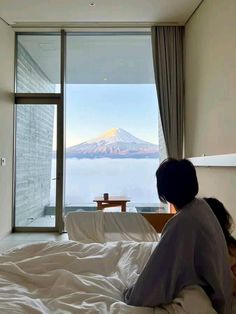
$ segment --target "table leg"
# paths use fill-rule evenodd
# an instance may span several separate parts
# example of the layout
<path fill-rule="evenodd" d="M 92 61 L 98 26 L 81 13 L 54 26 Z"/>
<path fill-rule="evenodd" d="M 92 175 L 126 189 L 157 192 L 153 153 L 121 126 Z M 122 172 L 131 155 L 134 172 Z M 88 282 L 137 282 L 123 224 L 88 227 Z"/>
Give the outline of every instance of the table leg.
<path fill-rule="evenodd" d="M 126 212 L 126 203 L 122 203 L 121 206 L 121 210 L 122 212 Z"/>
<path fill-rule="evenodd" d="M 97 205 L 97 210 L 103 210 L 103 208 L 102 203 L 98 202 Z"/>

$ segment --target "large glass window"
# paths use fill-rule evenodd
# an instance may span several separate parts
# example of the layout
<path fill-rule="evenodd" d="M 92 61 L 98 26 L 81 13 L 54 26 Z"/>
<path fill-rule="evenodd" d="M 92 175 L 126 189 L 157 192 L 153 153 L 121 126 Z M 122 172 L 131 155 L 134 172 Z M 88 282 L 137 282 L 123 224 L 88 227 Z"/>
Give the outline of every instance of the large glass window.
<path fill-rule="evenodd" d="M 93 200 L 107 192 L 110 196 L 124 196 L 129 199 L 128 210 L 137 211 L 157 211 L 161 207 L 156 191 L 155 172 L 161 159 L 165 154 L 164 144 L 159 116 L 153 66 L 151 36 L 150 32 L 118 33 L 111 32 L 103 33 L 86 33 L 76 33 L 56 34 L 18 34 L 16 45 L 16 93 L 15 182 L 15 227 L 56 227 L 61 231 L 63 226 L 63 207 L 65 213 L 77 210 L 96 210 L 96 204 Z M 60 82 L 66 77 L 64 93 L 61 94 Z M 65 68 L 60 71 L 60 65 L 66 55 Z M 65 41 L 65 50 L 61 51 L 60 41 Z M 63 146 L 65 155 L 63 161 Z"/>
<path fill-rule="evenodd" d="M 158 119 L 158 109 L 152 57 L 151 38 L 150 34 L 68 34 L 66 45 L 67 49 L 66 76 L 66 156 L 65 211 L 80 210 L 94 210 L 96 206 L 93 202 L 94 198 L 105 193 L 116 196 L 124 195 L 131 200 L 128 206 L 131 210 L 146 211 L 155 211 L 160 206 L 156 191 L 155 174 L 159 160 Z"/>
<path fill-rule="evenodd" d="M 60 92 L 60 34 L 56 35 L 18 35 L 17 40 L 16 77 L 16 93 L 55 93 Z"/>

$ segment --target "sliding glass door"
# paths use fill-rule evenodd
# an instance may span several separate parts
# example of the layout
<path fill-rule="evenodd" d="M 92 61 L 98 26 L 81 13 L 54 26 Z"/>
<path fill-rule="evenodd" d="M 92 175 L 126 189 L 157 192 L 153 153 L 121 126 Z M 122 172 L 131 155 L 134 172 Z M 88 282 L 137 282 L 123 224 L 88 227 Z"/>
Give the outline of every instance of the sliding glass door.
<path fill-rule="evenodd" d="M 16 172 L 15 183 L 15 227 L 55 227 L 56 189 L 56 162 L 57 158 L 56 154 L 57 150 L 57 105 L 37 104 L 32 105 L 24 104 L 16 105 L 16 126 L 15 151 L 16 161 L 15 168 Z"/>
<path fill-rule="evenodd" d="M 21 33 L 17 35 L 16 46 L 16 74 L 15 115 L 15 166 L 14 211 L 14 230 L 58 230 L 58 219 L 56 213 L 61 206 L 61 198 L 57 196 L 58 187 L 62 185 L 58 163 L 62 157 L 62 125 L 58 123 L 63 113 L 63 109 L 60 80 L 61 76 L 60 66 L 61 62 L 61 34 Z"/>

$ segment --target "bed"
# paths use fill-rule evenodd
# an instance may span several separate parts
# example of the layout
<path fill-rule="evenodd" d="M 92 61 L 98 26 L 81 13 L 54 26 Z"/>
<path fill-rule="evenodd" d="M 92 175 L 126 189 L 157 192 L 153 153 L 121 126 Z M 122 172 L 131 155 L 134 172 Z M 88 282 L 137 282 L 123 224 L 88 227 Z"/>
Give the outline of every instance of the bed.
<path fill-rule="evenodd" d="M 195 287 L 185 291 L 170 305 L 163 308 L 145 308 L 128 306 L 123 301 L 123 293 L 126 288 L 135 282 L 156 244 L 152 242 L 139 242 L 120 241 L 104 243 L 80 243 L 72 241 L 64 242 L 44 242 L 25 246 L 17 248 L 0 255 L 0 313 L 16 313 L 21 314 L 46 313 L 75 313 L 128 314 L 163 314 L 170 313 L 180 314 L 187 313 L 216 314 L 207 297 Z"/>
<path fill-rule="evenodd" d="M 135 307 L 126 305 L 123 301 L 123 294 L 126 288 L 134 283 L 142 270 L 157 244 L 152 238 L 152 234 L 149 235 L 150 241 L 127 241 L 120 240 L 99 242 L 100 238 L 95 241 L 90 238 L 86 240 L 86 234 L 81 233 L 84 237 L 82 242 L 69 240 L 62 242 L 44 242 L 18 247 L 0 255 L 0 313 L 16 313 L 23 314 L 46 313 L 90 313 L 113 314 L 186 314 L 215 314 L 210 301 L 201 288 L 197 287 L 186 287 L 172 303 L 163 307 L 153 308 Z M 88 219 L 90 226 L 96 231 L 99 238 L 104 230 L 104 218 L 102 214 L 98 224 L 94 227 L 94 220 Z M 129 236 L 137 236 L 133 229 Z M 82 225 L 86 225 L 86 218 Z"/>

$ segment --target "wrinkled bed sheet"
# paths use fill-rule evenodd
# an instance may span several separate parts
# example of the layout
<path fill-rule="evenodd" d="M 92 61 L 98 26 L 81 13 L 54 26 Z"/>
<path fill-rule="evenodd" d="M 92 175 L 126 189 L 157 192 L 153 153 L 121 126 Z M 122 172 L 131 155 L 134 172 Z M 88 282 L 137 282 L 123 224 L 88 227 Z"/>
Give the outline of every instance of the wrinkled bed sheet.
<path fill-rule="evenodd" d="M 66 230 L 67 230 L 69 239 L 85 243 L 103 243 L 111 241 L 124 241 L 147 242 L 155 242 L 159 241 L 159 236 L 151 224 L 140 214 L 129 212 L 113 212 L 96 211 L 92 212 L 69 212 L 65 218 Z"/>
<path fill-rule="evenodd" d="M 164 314 L 168 313 L 173 314 L 195 313 L 208 314 L 215 313 L 208 299 L 202 290 L 197 287 L 191 287 L 182 292 L 174 302 L 164 308 L 145 308 L 128 306 L 123 301 L 123 293 L 126 288 L 135 282 L 157 243 L 113 242 L 102 244 L 84 244 L 72 241 L 63 242 L 43 242 L 16 248 L 0 255 L 0 313 L 20 314 L 49 313 L 69 313 L 136 314 Z"/>

